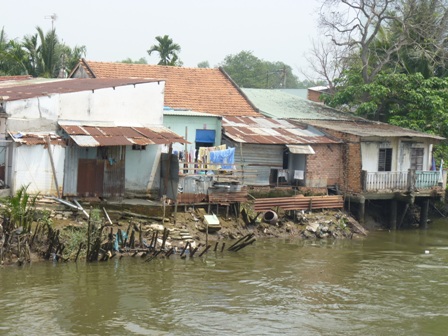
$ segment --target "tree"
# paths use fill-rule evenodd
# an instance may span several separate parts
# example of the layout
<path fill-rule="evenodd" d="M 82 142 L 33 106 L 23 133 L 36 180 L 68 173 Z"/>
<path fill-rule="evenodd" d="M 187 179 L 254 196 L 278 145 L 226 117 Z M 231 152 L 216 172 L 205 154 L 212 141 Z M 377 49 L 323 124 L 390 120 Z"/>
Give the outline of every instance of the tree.
<path fill-rule="evenodd" d="M 21 44 L 13 40 L 8 40 L 6 33 L 3 27 L 0 33 L 0 75 L 14 75 L 12 74 L 22 75 L 27 73 L 27 70 L 25 66 L 26 57 L 25 53 L 22 48 Z"/>
<path fill-rule="evenodd" d="M 403 46 L 407 43 L 405 22 L 408 17 L 399 14 L 400 8 L 397 0 L 323 0 L 320 15 L 320 25 L 324 30 L 324 32 L 336 46 L 347 48 L 348 52 L 353 55 L 357 55 L 361 64 L 361 69 L 362 78 L 364 83 L 370 83 L 389 61 L 392 55 L 396 53 Z M 371 48 L 381 30 L 389 28 L 393 25 L 401 27 L 403 33 L 393 38 L 385 49 L 381 49 L 379 54 L 374 52 L 378 50 Z"/>
<path fill-rule="evenodd" d="M 251 51 L 242 51 L 235 55 L 228 55 L 220 65 L 226 72 L 240 87 L 251 88 L 298 88 L 298 82 L 297 78 L 292 72 L 292 68 L 289 66 L 281 62 L 268 62 L 260 59 L 253 55 Z"/>
<path fill-rule="evenodd" d="M 59 41 L 55 29 L 51 30 L 45 34 L 41 28 L 37 26 L 37 35 L 38 35 L 40 44 L 37 51 L 37 70 L 40 77 L 44 77 L 51 78 L 57 77 L 59 68 L 57 67 L 61 56 L 58 51 L 58 47 Z"/>
<path fill-rule="evenodd" d="M 447 44 L 446 32 L 448 28 L 448 12 L 446 0 L 323 0 L 320 15 L 320 25 L 324 33 L 335 46 L 345 48 L 350 58 L 359 68 L 364 83 L 370 83 L 382 71 L 415 73 L 420 72 L 428 77 L 440 72 L 444 73 L 446 61 L 448 57 L 446 48 Z"/>
<path fill-rule="evenodd" d="M 178 57 L 178 52 L 182 51 L 180 45 L 174 43 L 172 39 L 167 35 L 162 36 L 158 36 L 155 38 L 159 44 L 153 46 L 147 51 L 150 56 L 154 52 L 158 52 L 160 59 L 158 65 L 162 65 L 173 66 L 179 65 L 180 61 Z"/>
<path fill-rule="evenodd" d="M 86 46 L 76 46 L 72 48 L 60 42 L 55 30 L 53 29 L 45 34 L 41 28 L 37 27 L 37 33 L 25 36 L 20 43 L 15 40 L 8 40 L 3 29 L 0 32 L 0 74 L 5 75 L 30 75 L 34 77 L 46 77 L 51 78 L 65 76 L 68 70 L 72 69 L 86 53 Z"/>
<path fill-rule="evenodd" d="M 59 71 L 58 77 L 65 77 L 71 69 L 75 68 L 81 58 L 85 57 L 86 53 L 86 46 L 76 46 L 72 48 L 64 44 L 58 44 L 58 50 L 57 54 L 60 55 L 60 64 L 58 65 Z"/>
<path fill-rule="evenodd" d="M 403 5 L 409 13 L 408 18 L 406 23 L 408 40 L 409 43 L 399 50 L 397 60 L 405 73 L 422 73 L 427 78 L 434 76 L 447 76 L 446 66 L 448 62 L 447 40 L 448 22 L 448 4 L 446 0 L 408 0 Z M 401 33 L 400 26 L 392 25 L 391 30 L 397 34 Z"/>
<path fill-rule="evenodd" d="M 333 95 L 324 96 L 324 100 L 327 105 L 340 108 L 344 106 L 349 110 L 354 107 L 357 114 L 370 119 L 378 120 L 414 130 L 442 136 L 448 138 L 448 78 L 440 78 L 436 77 L 426 78 L 420 73 L 412 74 L 406 74 L 380 73 L 371 83 L 363 84 L 360 72 L 352 71 L 345 74 L 345 77 L 351 77 L 348 81 L 353 84 L 343 90 L 338 91 Z M 448 159 L 448 152 L 442 146 L 438 150 L 444 160 Z M 370 100 L 362 99 L 366 94 Z M 443 149 L 444 154 L 440 153 Z"/>
<path fill-rule="evenodd" d="M 208 61 L 203 61 L 199 63 L 198 63 L 197 67 L 200 68 L 210 68 L 210 65 Z"/>
<path fill-rule="evenodd" d="M 335 89 L 335 80 L 340 77 L 348 65 L 347 63 L 348 55 L 347 48 L 340 47 L 330 42 L 322 40 L 314 41 L 312 44 L 312 48 L 309 53 L 305 58 L 307 61 L 312 72 L 318 76 L 317 81 L 322 82 L 322 78 L 326 83 L 329 88 L 331 93 L 334 93 Z M 302 71 L 305 77 L 309 79 L 313 77 L 308 73 Z M 310 81 L 316 82 L 316 79 Z"/>
<path fill-rule="evenodd" d="M 130 58 L 125 59 L 120 62 L 120 63 L 137 64 L 148 64 L 146 59 L 143 57 L 141 57 L 141 58 L 137 60 L 133 60 Z"/>

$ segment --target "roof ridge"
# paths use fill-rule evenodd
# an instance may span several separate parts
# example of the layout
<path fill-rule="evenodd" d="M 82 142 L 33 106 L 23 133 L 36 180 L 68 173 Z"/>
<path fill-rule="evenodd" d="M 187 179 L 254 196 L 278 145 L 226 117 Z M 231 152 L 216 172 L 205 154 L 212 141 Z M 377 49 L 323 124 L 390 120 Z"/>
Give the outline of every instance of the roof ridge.
<path fill-rule="evenodd" d="M 189 69 L 202 71 L 206 71 L 215 70 L 213 71 L 219 70 L 219 67 L 208 68 L 192 67 L 177 66 L 173 66 L 154 64 L 133 63 L 119 62 L 109 62 L 101 61 L 85 60 L 86 63 L 96 63 L 108 65 L 113 64 L 125 65 L 130 66 L 141 67 L 145 66 L 149 67 L 153 67 L 173 69 Z"/>

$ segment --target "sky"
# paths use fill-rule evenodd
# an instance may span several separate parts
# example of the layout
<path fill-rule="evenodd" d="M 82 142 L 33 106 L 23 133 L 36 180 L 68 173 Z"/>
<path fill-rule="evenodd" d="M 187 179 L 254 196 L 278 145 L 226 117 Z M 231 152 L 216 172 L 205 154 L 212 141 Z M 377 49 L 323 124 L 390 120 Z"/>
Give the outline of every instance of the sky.
<path fill-rule="evenodd" d="M 198 63 L 208 61 L 211 67 L 218 66 L 229 55 L 235 55 L 242 51 L 250 51 L 260 59 L 271 62 L 282 62 L 292 67 L 293 71 L 301 80 L 305 79 L 299 70 L 308 68 L 308 64 L 304 56 L 311 48 L 311 40 L 317 36 L 317 14 L 319 6 L 319 0 L 137 0 L 79 0 L 75 1 L 53 0 L 2 0 L 0 26 L 4 28 L 8 38 L 21 40 L 23 36 L 35 34 L 37 25 L 46 32 L 51 29 L 53 24 L 59 38 L 70 47 L 85 45 L 87 50 L 86 59 L 93 61 L 115 62 L 129 58 L 137 60 L 143 57 L 151 64 L 158 64 L 158 53 L 149 56 L 147 50 L 156 43 L 155 36 L 169 35 L 173 41 L 181 46 L 180 59 L 185 67 L 197 67 Z"/>

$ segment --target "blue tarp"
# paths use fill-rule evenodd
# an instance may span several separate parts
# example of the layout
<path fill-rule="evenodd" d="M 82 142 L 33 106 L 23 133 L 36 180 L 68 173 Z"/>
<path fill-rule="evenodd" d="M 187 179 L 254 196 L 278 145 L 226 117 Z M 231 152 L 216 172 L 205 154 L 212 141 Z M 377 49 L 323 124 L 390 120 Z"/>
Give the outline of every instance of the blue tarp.
<path fill-rule="evenodd" d="M 205 143 L 209 143 L 213 144 L 215 140 L 215 130 L 196 130 L 196 137 L 195 141 L 198 142 Z"/>

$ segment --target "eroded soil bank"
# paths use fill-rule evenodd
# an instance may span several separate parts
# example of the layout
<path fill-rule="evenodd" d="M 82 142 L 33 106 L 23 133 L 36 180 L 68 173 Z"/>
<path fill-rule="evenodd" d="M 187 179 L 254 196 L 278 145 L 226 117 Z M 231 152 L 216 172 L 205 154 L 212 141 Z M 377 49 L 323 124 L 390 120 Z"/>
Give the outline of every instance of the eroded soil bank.
<path fill-rule="evenodd" d="M 200 254 L 213 245 L 229 248 L 235 241 L 241 240 L 247 244 L 241 247 L 249 246 L 258 239 L 269 238 L 313 239 L 357 239 L 367 236 L 367 230 L 345 212 L 337 210 L 327 210 L 274 212 L 275 218 L 267 221 L 264 213 L 254 213 L 248 204 L 242 204 L 237 215 L 228 211 L 218 211 L 217 215 L 208 213 L 208 209 L 204 207 L 180 207 L 175 213 L 163 211 L 166 215 L 158 216 L 159 212 L 145 211 L 146 215 L 135 211 L 140 207 L 124 207 L 118 210 L 112 207 L 108 210 L 98 204 L 83 204 L 85 210 L 81 211 L 48 201 L 38 205 L 38 215 L 31 231 L 26 237 L 18 235 L 13 240 L 9 249 L 3 249 L 2 258 L 4 264 L 20 264 L 45 260 L 63 262 L 84 260 L 95 261 L 105 261 L 113 257 L 138 256 L 145 258 L 195 252 Z"/>

